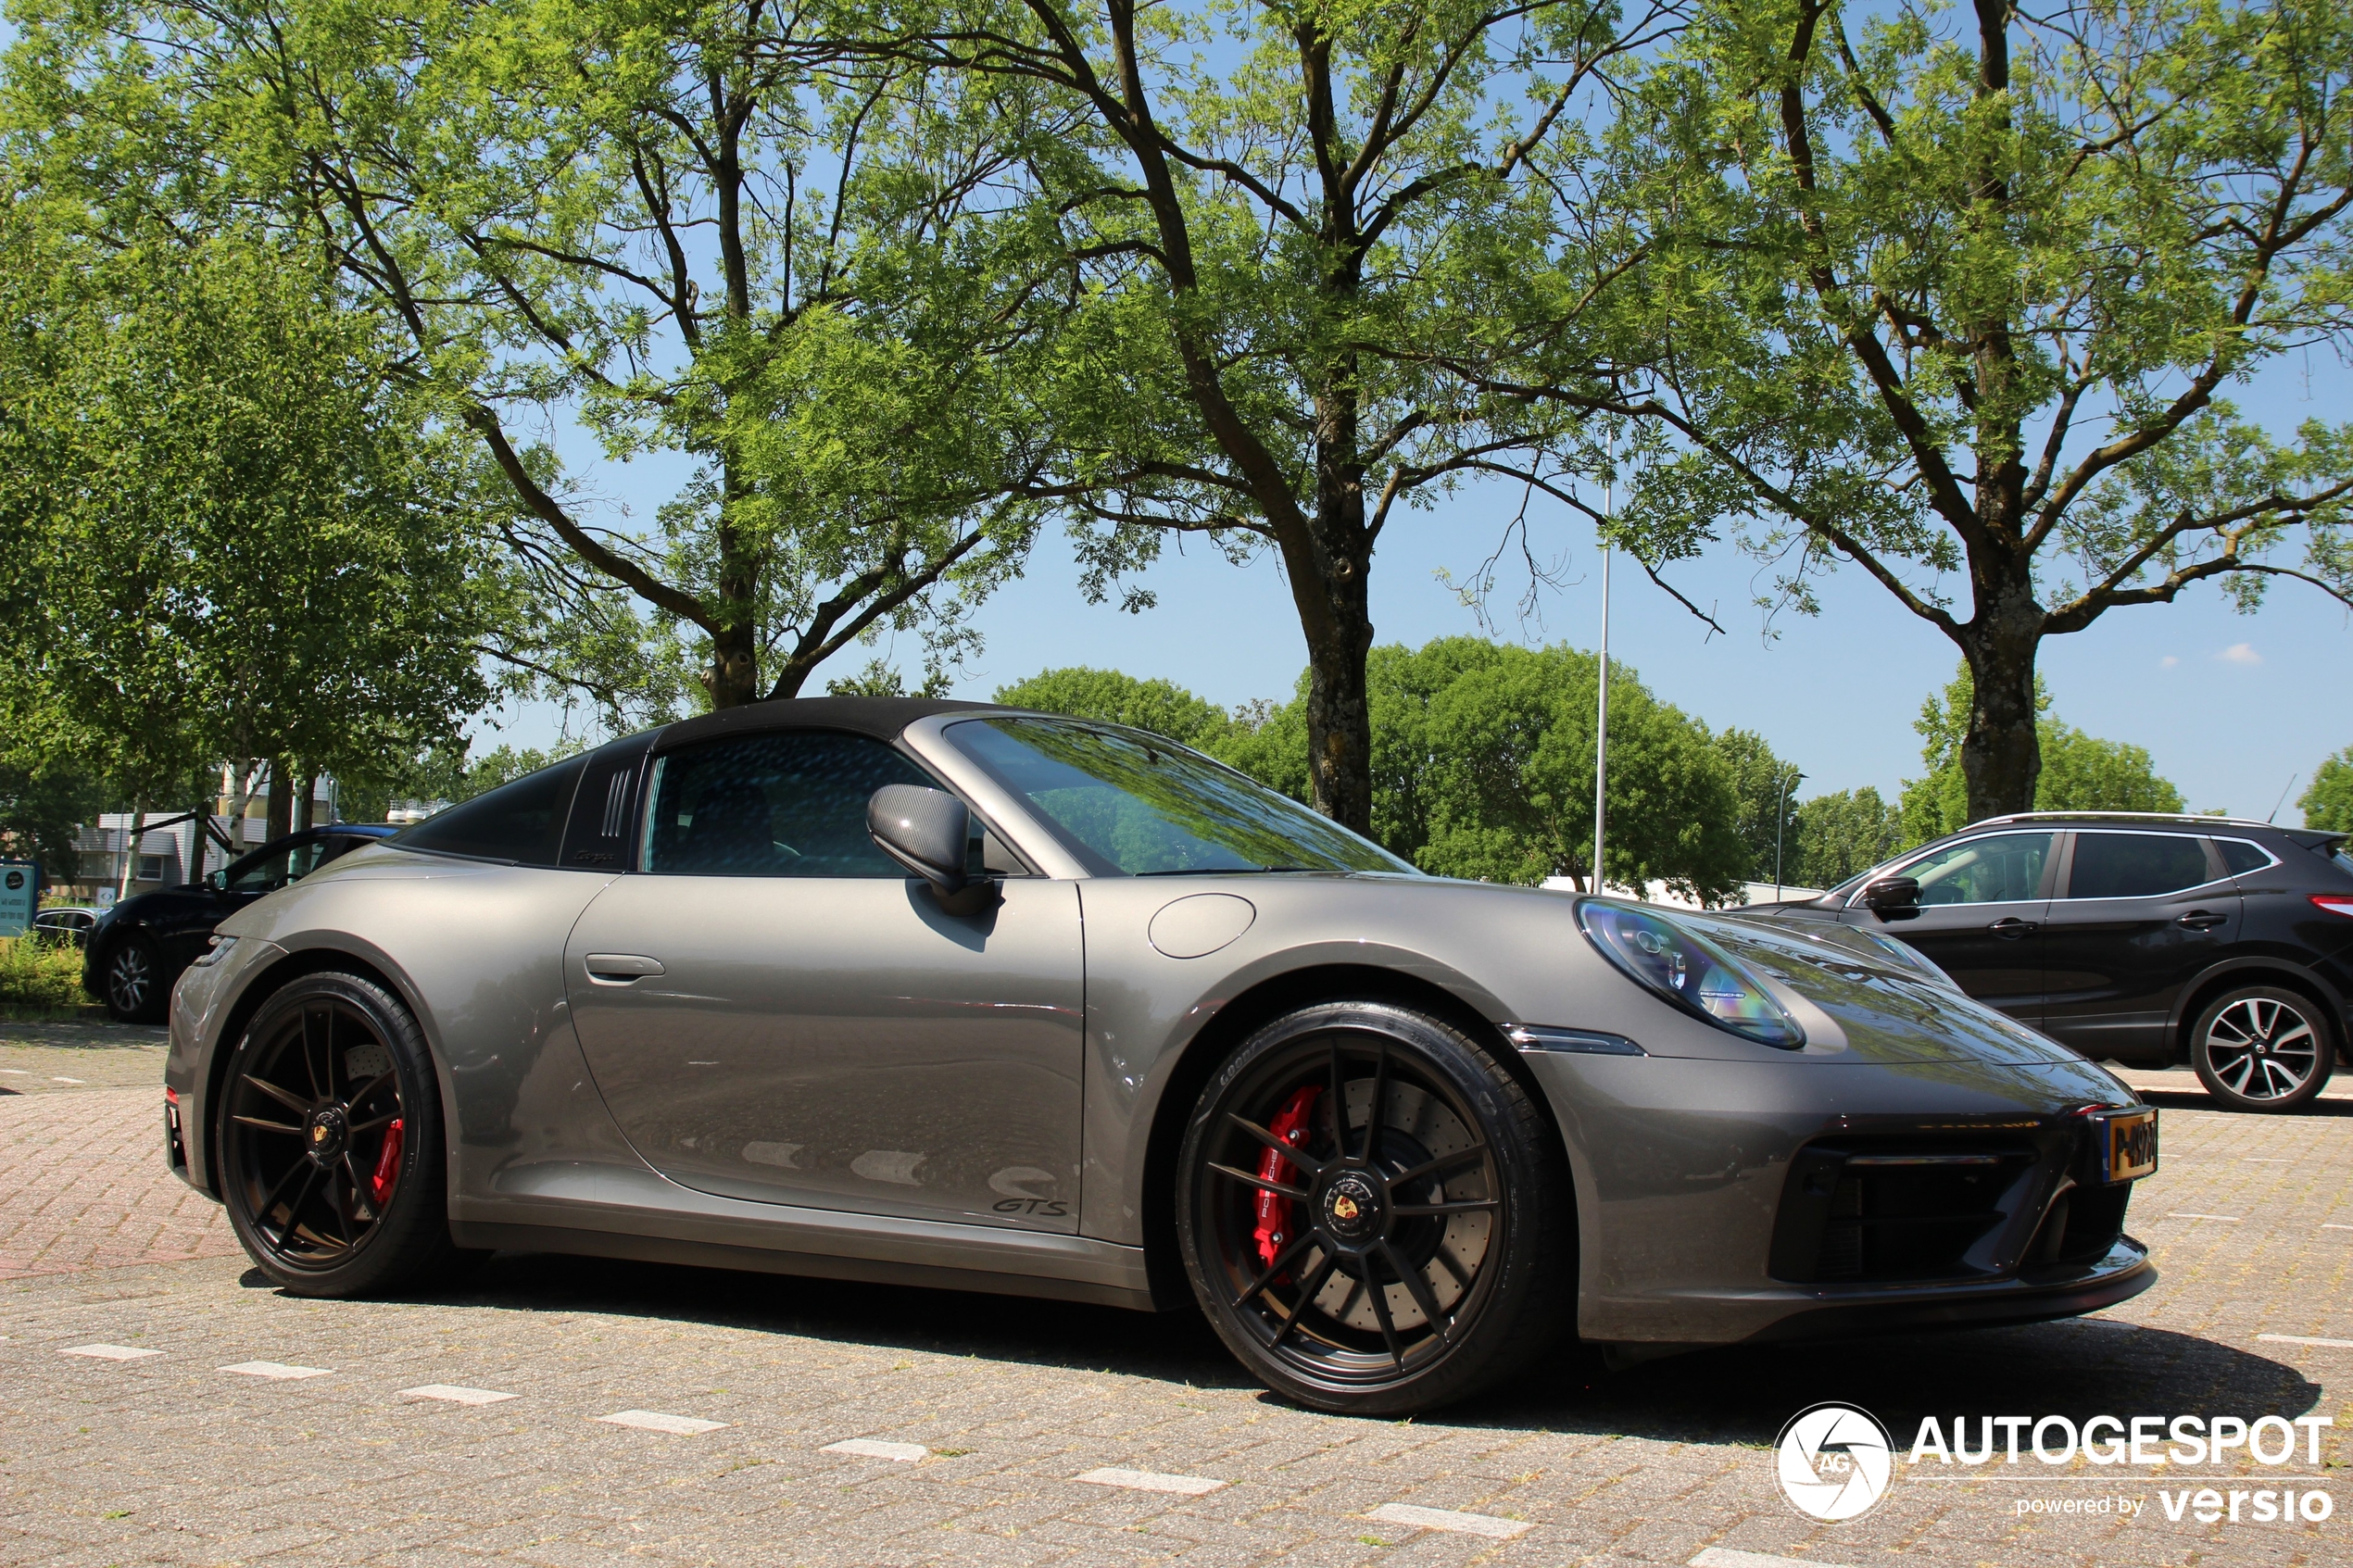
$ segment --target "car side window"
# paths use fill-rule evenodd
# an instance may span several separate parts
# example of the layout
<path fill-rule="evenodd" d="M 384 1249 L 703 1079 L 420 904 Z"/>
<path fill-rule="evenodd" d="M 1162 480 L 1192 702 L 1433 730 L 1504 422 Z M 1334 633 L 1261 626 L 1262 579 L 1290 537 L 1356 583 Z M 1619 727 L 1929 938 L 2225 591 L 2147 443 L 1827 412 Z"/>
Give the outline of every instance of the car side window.
<path fill-rule="evenodd" d="M 2196 886 L 2214 881 L 2202 839 L 2180 834 L 2082 832 L 2077 834 L 2066 896 L 2070 899 L 2152 897 Z"/>
<path fill-rule="evenodd" d="M 1944 847 L 1901 869 L 1900 874 L 1919 880 L 1922 905 L 1975 904 L 2030 900 L 2040 897 L 2043 876 L 2056 835 L 2050 833 L 2021 833 L 1989 835 Z"/>
<path fill-rule="evenodd" d="M 892 783 L 937 787 L 914 762 L 878 741 L 861 736 L 808 732 L 761 734 L 718 740 L 662 756 L 655 763 L 640 869 L 656 874 L 903 879 L 905 870 L 874 845 L 865 827 L 867 802 L 875 790 Z"/>
<path fill-rule="evenodd" d="M 2235 839 L 2220 839 L 2215 841 L 2229 872 L 2235 876 L 2262 871 L 2273 863 L 2271 856 L 2249 841 Z"/>
<path fill-rule="evenodd" d="M 266 853 L 239 867 L 228 879 L 228 886 L 233 891 L 254 893 L 268 892 L 283 886 L 309 868 L 306 862 L 299 871 L 292 868 L 294 859 L 309 851 L 314 847 L 306 845 Z"/>

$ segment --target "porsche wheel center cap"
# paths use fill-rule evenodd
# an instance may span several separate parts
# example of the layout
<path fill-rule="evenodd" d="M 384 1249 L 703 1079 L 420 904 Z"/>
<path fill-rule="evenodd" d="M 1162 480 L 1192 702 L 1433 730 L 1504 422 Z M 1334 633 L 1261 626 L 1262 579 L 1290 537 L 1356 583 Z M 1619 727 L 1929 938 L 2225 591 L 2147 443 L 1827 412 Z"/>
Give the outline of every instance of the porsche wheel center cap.
<path fill-rule="evenodd" d="M 310 1155 L 323 1162 L 330 1161 L 340 1155 L 346 1132 L 345 1118 L 338 1110 L 329 1108 L 314 1112 L 307 1126 L 306 1142 Z"/>
<path fill-rule="evenodd" d="M 1320 1203 L 1324 1227 L 1338 1239 L 1352 1243 L 1364 1241 L 1378 1234 L 1381 1223 L 1381 1198 L 1373 1182 L 1361 1174 L 1353 1172 L 1341 1173 L 1327 1187 Z"/>

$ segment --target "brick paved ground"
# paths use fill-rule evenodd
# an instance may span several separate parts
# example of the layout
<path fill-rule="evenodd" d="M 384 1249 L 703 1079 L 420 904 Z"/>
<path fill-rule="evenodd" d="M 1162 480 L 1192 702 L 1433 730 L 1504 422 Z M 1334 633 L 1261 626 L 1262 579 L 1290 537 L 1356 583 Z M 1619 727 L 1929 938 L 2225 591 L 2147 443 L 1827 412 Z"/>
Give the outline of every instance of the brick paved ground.
<path fill-rule="evenodd" d="M 34 1022 L 0 1020 L 0 1096 L 67 1093 L 95 1087 L 147 1086 L 159 1094 L 167 1040 L 165 1029 L 99 1022 Z"/>
<path fill-rule="evenodd" d="M 1686 1564 L 1712 1547 L 1836 1563 L 2158 1565 L 2353 1563 L 2353 1349 L 2263 1342 L 2264 1333 L 2353 1340 L 2353 1104 L 2291 1120 L 2226 1116 L 2167 1094 L 2165 1169 L 2135 1197 L 2132 1228 L 2157 1248 L 2165 1280 L 2103 1320 L 1944 1336 L 1701 1354 L 1591 1381 L 1565 1368 L 1508 1396 L 1413 1423 L 1347 1421 L 1291 1410 L 1244 1383 L 1198 1318 L 696 1271 L 504 1255 L 460 1288 L 410 1302 L 321 1303 L 282 1298 L 230 1256 L 157 1160 L 152 1091 L 91 1091 L 0 1102 L 0 1248 L 68 1271 L 0 1282 L 0 1564 L 315 1562 L 863 1564 Z M 1780 1497 L 1767 1447 L 1793 1411 L 1830 1398 L 1861 1403 L 1906 1441 L 1924 1414 L 2324 1414 L 2340 1422 L 2322 1452 L 2336 1514 L 2324 1524 L 2168 1523 L 2153 1478 L 1994 1465 L 1985 1480 L 1944 1486 L 1906 1472 L 1871 1512 L 1845 1525 L 1813 1525 Z M 1535 1524 L 1513 1540 L 1417 1529 L 1367 1516 L 1397 1502 Z M 1201 1497 L 1107 1489 L 1071 1479 L 1104 1465 L 1224 1480 Z M 2017 1517 L 2021 1498 L 2144 1497 L 2138 1517 Z M 622 1427 L 593 1419 L 635 1409 L 728 1424 L 695 1436 Z M 912 1464 L 818 1451 L 845 1437 L 921 1444 L 930 1456 Z M 399 1395 L 430 1383 L 514 1394 L 479 1408 Z M 258 1360 L 325 1371 L 279 1381 L 217 1370 Z M 60 1353 L 95 1342 L 161 1353 L 120 1362 Z M 116 1267 L 123 1250 L 200 1255 Z"/>

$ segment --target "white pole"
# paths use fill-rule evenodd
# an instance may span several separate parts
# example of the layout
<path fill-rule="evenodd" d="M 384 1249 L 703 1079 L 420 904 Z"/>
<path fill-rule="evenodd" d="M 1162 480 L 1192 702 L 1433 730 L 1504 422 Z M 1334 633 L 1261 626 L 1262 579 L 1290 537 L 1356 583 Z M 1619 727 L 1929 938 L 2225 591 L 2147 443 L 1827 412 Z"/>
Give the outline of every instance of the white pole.
<path fill-rule="evenodd" d="M 1592 892 L 1603 892 L 1603 857 L 1605 838 L 1609 671 L 1609 634 L 1611 548 L 1605 539 L 1603 551 L 1602 600 L 1594 798 L 1594 823 Z M 1614 491 L 1605 481 L 1604 516 L 1608 516 L 1614 508 Z"/>

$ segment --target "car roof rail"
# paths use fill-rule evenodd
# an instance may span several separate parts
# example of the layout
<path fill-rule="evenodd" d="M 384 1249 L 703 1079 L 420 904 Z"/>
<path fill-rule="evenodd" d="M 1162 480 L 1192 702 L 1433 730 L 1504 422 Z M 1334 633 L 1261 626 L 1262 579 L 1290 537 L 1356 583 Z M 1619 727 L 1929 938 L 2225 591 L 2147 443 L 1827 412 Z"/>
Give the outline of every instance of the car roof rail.
<path fill-rule="evenodd" d="M 1985 819 L 1968 824 L 1971 829 L 1995 823 L 2043 822 L 2142 822 L 2212 827 L 2221 826 L 2296 832 L 2277 823 L 2205 814 L 2096 810 L 2017 812 Z"/>

